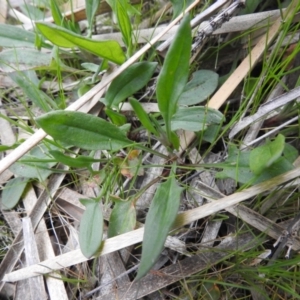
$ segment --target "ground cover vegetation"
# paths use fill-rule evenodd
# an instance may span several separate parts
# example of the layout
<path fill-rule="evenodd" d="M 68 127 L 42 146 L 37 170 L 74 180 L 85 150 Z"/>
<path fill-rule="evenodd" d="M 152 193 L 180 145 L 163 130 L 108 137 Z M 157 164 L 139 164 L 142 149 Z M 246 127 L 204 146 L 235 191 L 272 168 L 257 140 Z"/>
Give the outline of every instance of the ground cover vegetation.
<path fill-rule="evenodd" d="M 30 288 L 27 299 L 299 299 L 299 175 L 299 125 L 300 67 L 299 18 L 300 4 L 296 1 L 224 1 L 169 1 L 85 0 L 77 7 L 75 2 L 43 1 L 25 2 L 5 2 L 0 25 L 0 152 L 1 215 L 0 256 L 1 298 L 18 299 Z"/>

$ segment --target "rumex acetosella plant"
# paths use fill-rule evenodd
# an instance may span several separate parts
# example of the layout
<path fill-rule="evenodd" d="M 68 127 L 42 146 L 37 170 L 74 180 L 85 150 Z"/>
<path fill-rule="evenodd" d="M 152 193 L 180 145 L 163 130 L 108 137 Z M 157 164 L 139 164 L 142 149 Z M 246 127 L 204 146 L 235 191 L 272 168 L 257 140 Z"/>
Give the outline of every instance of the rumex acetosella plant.
<path fill-rule="evenodd" d="M 110 121 L 80 112 L 59 110 L 61 106 L 49 100 L 36 103 L 46 113 L 37 119 L 35 123 L 54 139 L 54 142 L 47 142 L 31 151 L 11 168 L 20 178 L 13 179 L 7 186 L 3 196 L 3 202 L 6 209 L 10 209 L 18 203 L 10 203 L 11 193 L 15 193 L 13 199 L 19 199 L 25 189 L 30 177 L 45 180 L 51 173 L 51 168 L 58 162 L 73 168 L 87 168 L 92 173 L 91 165 L 99 160 L 113 169 L 115 164 L 123 167 L 121 173 L 131 177 L 141 173 L 140 162 L 137 157 L 140 151 L 155 153 L 155 151 L 141 143 L 134 142 L 127 136 L 131 126 L 126 123 L 126 118 L 118 111 L 119 105 L 147 85 L 157 68 L 158 63 L 151 61 L 140 61 L 127 68 L 110 85 L 102 102 L 106 106 L 105 111 Z M 181 129 L 196 131 L 205 130 L 204 122 L 220 123 L 223 117 L 220 113 L 204 107 L 187 107 L 204 100 L 190 100 L 198 85 L 198 81 L 203 79 L 199 73 L 193 74 L 193 78 L 188 84 L 190 54 L 192 41 L 189 14 L 182 21 L 168 52 L 157 80 L 156 89 L 156 97 L 160 113 L 158 118 L 145 113 L 142 103 L 133 98 L 129 99 L 135 113 L 144 128 L 164 144 L 173 157 L 173 151 L 179 148 L 179 140 L 176 130 Z M 122 64 L 132 53 L 133 49 L 131 24 L 127 14 L 126 1 L 122 1 L 117 5 L 111 4 L 113 10 L 116 14 L 126 48 L 126 54 L 116 41 L 98 41 L 79 35 L 71 24 L 65 21 L 60 13 L 55 1 L 51 1 L 51 7 L 55 24 L 37 23 L 36 27 L 39 33 L 39 47 L 50 47 L 44 40 L 52 41 L 53 53 L 57 64 L 63 63 L 59 56 L 59 48 L 75 48 L 92 53 L 102 59 L 101 66 L 97 72 L 108 66 L 108 62 Z M 146 218 L 141 265 L 136 279 L 141 278 L 148 272 L 161 252 L 168 233 L 177 215 L 182 187 L 176 182 L 176 162 L 174 162 L 167 177 L 158 187 Z M 109 193 L 109 182 L 119 172 L 111 172 L 102 185 L 102 191 L 96 199 L 81 199 L 82 203 L 86 208 L 81 221 L 80 230 L 80 244 L 82 252 L 86 257 L 92 257 L 100 251 L 103 231 L 103 218 L 100 203 Z M 135 203 L 138 195 L 125 199 L 113 199 L 114 207 L 111 215 L 108 233 L 109 237 L 134 229 L 136 224 Z M 113 159 L 93 159 L 92 154 L 98 150 L 107 150 Z M 96 9 L 92 5 L 87 12 L 90 28 Z M 72 151 L 72 147 L 77 147 L 91 153 L 90 155 L 79 155 Z M 128 150 L 128 158 L 121 159 L 115 155 L 122 149 Z M 134 171 L 124 171 L 124 165 Z M 39 90 L 31 88 L 31 95 Z M 37 61 L 43 58 L 37 55 Z M 169 158 L 159 153 L 154 154 Z M 25 172 L 18 174 L 18 169 Z"/>

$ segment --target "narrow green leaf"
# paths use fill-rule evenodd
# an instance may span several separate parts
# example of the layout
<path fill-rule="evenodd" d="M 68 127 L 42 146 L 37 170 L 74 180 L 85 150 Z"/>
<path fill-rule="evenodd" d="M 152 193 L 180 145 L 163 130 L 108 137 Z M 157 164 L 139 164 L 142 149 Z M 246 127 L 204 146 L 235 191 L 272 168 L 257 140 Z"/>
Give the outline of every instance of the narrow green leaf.
<path fill-rule="evenodd" d="M 171 140 L 171 119 L 177 109 L 178 100 L 186 85 L 189 71 L 189 63 L 191 48 L 192 37 L 191 36 L 190 18 L 188 14 L 183 20 L 167 53 L 165 61 L 157 81 L 157 90 L 156 92 L 159 109 L 164 119 L 166 126 L 166 130 L 169 141 Z"/>
<path fill-rule="evenodd" d="M 114 207 L 110 216 L 108 233 L 108 237 L 113 237 L 130 231 L 135 229 L 136 223 L 136 212 L 135 207 L 133 201 L 124 201 L 116 200 L 115 203 Z"/>
<path fill-rule="evenodd" d="M 76 168 L 86 168 L 91 166 L 91 164 L 101 160 L 97 160 L 91 157 L 85 156 L 79 156 L 75 158 L 69 156 L 62 153 L 62 152 L 55 150 L 51 150 L 53 151 L 49 151 L 49 154 L 54 157 L 54 158 L 57 162 L 62 163 L 68 166 Z"/>
<path fill-rule="evenodd" d="M 116 1 L 116 11 L 118 22 L 119 27 L 122 34 L 122 35 L 125 45 L 131 49 L 132 45 L 132 31 L 131 22 L 128 15 L 126 8 L 126 4 L 128 4 L 123 1 L 119 0 L 120 1 Z"/>
<path fill-rule="evenodd" d="M 35 46 L 35 35 L 34 33 L 17 27 L 13 25 L 4 24 L 0 24 L 0 46 L 5 47 L 11 48 L 24 47 L 34 48 Z"/>
<path fill-rule="evenodd" d="M 170 0 L 171 4 L 172 2 L 173 10 L 173 14 L 172 19 L 174 19 L 185 9 L 195 0 Z"/>
<path fill-rule="evenodd" d="M 133 143 L 128 139 L 123 131 L 114 125 L 98 117 L 79 112 L 71 111 L 55 111 L 45 114 L 37 119 L 38 124 L 44 131 L 55 139 L 63 142 L 67 144 L 90 150 L 109 150 L 116 151 Z"/>
<path fill-rule="evenodd" d="M 201 106 L 202 107 L 179 108 L 177 112 L 173 116 L 171 122 L 171 127 L 173 131 L 180 129 L 191 131 L 198 131 L 205 130 L 209 124 L 217 124 L 221 123 L 224 118 L 223 114 L 217 110 Z"/>
<path fill-rule="evenodd" d="M 113 80 L 107 91 L 105 99 L 105 103 L 108 107 L 112 106 L 116 106 L 128 97 L 132 95 L 146 85 L 152 76 L 158 63 L 154 62 L 140 62 L 132 65 L 121 73 L 118 77 Z"/>
<path fill-rule="evenodd" d="M 19 143 L 16 143 L 10 146 L 4 145 L 0 145 L 0 152 L 6 151 L 8 150 L 15 149 L 18 145 L 19 147 Z"/>
<path fill-rule="evenodd" d="M 55 23 L 56 24 L 60 26 L 63 26 L 64 20 L 63 16 L 57 3 L 57 1 L 53 0 L 50 1 L 51 9 L 51 13 Z"/>
<path fill-rule="evenodd" d="M 2 203 L 3 209 L 8 210 L 14 208 L 18 203 L 24 191 L 29 180 L 25 178 L 20 177 L 9 180 L 5 186 L 5 187 L 2 192 Z"/>
<path fill-rule="evenodd" d="M 145 128 L 150 132 L 158 136 L 157 130 L 156 130 L 151 121 L 148 115 L 145 111 L 140 103 L 140 102 L 135 99 L 130 99 L 129 101 L 137 116 L 140 121 Z"/>
<path fill-rule="evenodd" d="M 86 208 L 86 209 L 83 215 L 80 223 L 79 238 L 80 247 L 83 255 L 89 258 L 96 254 L 99 250 L 102 242 L 103 230 L 103 217 L 101 208 L 98 201 L 91 199 L 80 199 L 80 201 Z"/>
<path fill-rule="evenodd" d="M 97 0 L 85 0 L 86 6 L 86 13 L 87 19 L 89 26 L 90 31 L 92 30 L 93 22 L 93 20 L 97 11 L 101 1 Z"/>
<path fill-rule="evenodd" d="M 155 263 L 162 251 L 169 231 L 175 220 L 180 204 L 180 195 L 183 189 L 183 188 L 178 185 L 175 179 L 171 174 L 167 181 L 161 184 L 160 185 L 157 190 L 152 201 L 149 211 L 146 218 L 144 235 L 142 249 L 142 255 L 138 273 L 135 280 L 141 279 L 151 268 Z M 172 168 L 172 173 L 175 172 L 175 167 Z"/>
<path fill-rule="evenodd" d="M 200 103 L 207 99 L 215 90 L 217 88 L 218 84 L 219 75 L 213 71 L 207 70 L 200 70 L 193 73 L 192 80 L 187 83 L 182 94 L 181 95 L 178 103 L 182 105 L 192 105 Z"/>
<path fill-rule="evenodd" d="M 250 168 L 252 172 L 256 175 L 260 175 L 264 170 L 265 169 L 271 166 L 282 154 L 284 149 L 285 143 L 285 138 L 283 135 L 279 134 L 275 139 L 273 142 L 269 141 L 264 145 L 256 148 L 251 151 L 249 161 Z"/>
<path fill-rule="evenodd" d="M 127 121 L 126 117 L 122 114 L 115 111 L 109 108 L 107 108 L 106 107 L 105 112 L 110 119 L 115 125 L 120 126 L 125 125 Z"/>
<path fill-rule="evenodd" d="M 109 60 L 118 64 L 122 64 L 125 60 L 125 56 L 121 47 L 116 41 L 99 41 L 93 40 L 89 38 L 83 37 L 68 30 L 53 24 L 40 23 L 36 23 L 36 26 L 45 37 L 54 44 L 60 47 L 69 48 L 78 47 L 98 56 L 105 58 Z"/>

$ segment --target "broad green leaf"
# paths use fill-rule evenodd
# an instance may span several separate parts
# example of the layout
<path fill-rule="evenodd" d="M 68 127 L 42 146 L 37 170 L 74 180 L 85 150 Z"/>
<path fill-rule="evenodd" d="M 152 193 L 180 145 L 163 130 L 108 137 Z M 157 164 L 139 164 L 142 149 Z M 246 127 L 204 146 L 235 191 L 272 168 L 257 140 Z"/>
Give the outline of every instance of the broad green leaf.
<path fill-rule="evenodd" d="M 180 129 L 191 131 L 198 131 L 205 130 L 209 124 L 217 124 L 221 123 L 224 118 L 223 114 L 217 110 L 201 106 L 202 107 L 179 108 L 177 112 L 173 116 L 171 122 L 171 127 L 173 131 Z"/>
<path fill-rule="evenodd" d="M 290 163 L 294 163 L 294 162 L 298 157 L 298 150 L 294 147 L 291 145 L 286 143 L 283 151 L 283 155 Z"/>
<path fill-rule="evenodd" d="M 25 49 L 19 48 L 14 49 L 10 49 L 0 52 L 0 70 L 7 73 L 12 72 L 25 70 L 34 69 L 42 67 L 49 66 L 51 62 L 51 55 L 38 51 L 34 49 L 24 48 Z"/>
<path fill-rule="evenodd" d="M 88 150 L 109 150 L 116 151 L 133 143 L 128 139 L 123 131 L 114 125 L 98 117 L 79 112 L 71 111 L 55 111 L 45 114 L 37 119 L 38 124 L 44 131 L 55 139 L 65 143 L 69 145 L 73 145 Z"/>
<path fill-rule="evenodd" d="M 167 135 L 170 142 L 172 138 L 171 131 L 171 119 L 177 109 L 178 100 L 184 89 L 187 82 L 189 70 L 189 63 L 191 48 L 192 37 L 191 36 L 190 18 L 188 14 L 183 20 L 179 27 L 174 39 L 168 51 L 161 71 L 158 77 L 156 94 L 159 108 L 165 122 Z"/>
<path fill-rule="evenodd" d="M 238 182 L 242 183 L 246 183 L 250 182 L 253 177 L 253 173 L 251 171 L 249 167 L 249 161 L 250 151 L 241 151 L 234 145 L 229 145 L 228 157 L 224 163 L 223 171 L 221 171 L 216 174 L 216 178 L 220 178 L 223 179 L 227 178 L 231 178 Z M 217 165 L 216 163 L 216 167 L 218 167 Z"/>
<path fill-rule="evenodd" d="M 191 105 L 200 103 L 207 99 L 210 95 L 214 92 L 218 85 L 218 78 L 219 78 L 218 74 L 212 71 L 208 70 L 200 70 L 193 73 L 192 80 L 187 83 L 182 94 L 181 95 L 178 103 L 182 105 Z"/>
<path fill-rule="evenodd" d="M 34 48 L 35 46 L 35 35 L 34 33 L 17 27 L 12 25 L 4 24 L 0 24 L 0 46 L 2 47 L 15 48 L 21 47 Z"/>
<path fill-rule="evenodd" d="M 139 120 L 146 129 L 157 136 L 158 135 L 157 131 L 153 125 L 148 115 L 144 110 L 140 102 L 135 99 L 130 99 L 129 101 L 137 116 Z"/>
<path fill-rule="evenodd" d="M 56 150 L 51 150 L 53 151 L 49 151 L 49 154 L 54 157 L 54 158 L 57 162 L 62 163 L 68 166 L 76 168 L 85 168 L 90 167 L 92 163 L 96 162 L 101 161 L 88 156 L 81 156 L 79 155 L 78 157 L 74 158 L 64 154 L 60 151 Z"/>
<path fill-rule="evenodd" d="M 86 13 L 87 19 L 89 26 L 90 31 L 92 30 L 93 22 L 93 20 L 97 11 L 101 1 L 97 0 L 85 0 L 86 6 Z"/>
<path fill-rule="evenodd" d="M 21 177 L 20 177 L 9 180 L 2 191 L 2 203 L 3 209 L 7 210 L 11 209 L 15 207 L 19 201 L 25 189 L 28 182 L 28 179 Z"/>
<path fill-rule="evenodd" d="M 113 106 L 117 106 L 121 102 L 138 91 L 145 86 L 152 76 L 158 63 L 154 62 L 140 62 L 132 65 L 121 73 L 118 77 L 114 79 L 109 87 L 105 97 L 105 103 L 108 107 Z"/>
<path fill-rule="evenodd" d="M 22 89 L 23 91 L 27 96 L 34 104 L 45 112 L 47 112 L 57 108 L 57 105 L 46 93 L 39 89 L 39 88 L 35 81 L 39 80 L 37 78 L 35 73 L 36 72 L 28 70 L 30 71 L 26 71 L 10 73 L 9 75 L 13 81 L 17 83 Z M 36 78 L 38 80 L 32 80 L 32 79 Z"/>
<path fill-rule="evenodd" d="M 122 34 L 123 40 L 126 46 L 131 49 L 132 45 L 132 31 L 131 22 L 128 15 L 126 8 L 126 2 L 119 0 L 120 1 L 116 1 L 116 13 L 120 30 Z"/>
<path fill-rule="evenodd" d="M 221 129 L 221 125 L 217 125 L 211 124 L 213 125 L 208 126 L 206 130 L 203 133 L 203 137 L 202 135 L 203 140 L 208 142 L 211 143 L 215 142 Z"/>
<path fill-rule="evenodd" d="M 30 151 L 18 161 L 12 165 L 9 169 L 16 175 L 20 177 L 32 178 L 36 178 L 40 181 L 44 181 L 53 171 L 51 169 L 57 162 L 43 162 L 40 160 L 48 159 L 49 157 L 47 154 L 48 149 L 45 145 L 41 145 L 37 146 Z M 21 161 L 26 159 L 26 162 Z M 29 161 L 32 159 L 32 162 Z"/>
<path fill-rule="evenodd" d="M 122 114 L 115 111 L 109 108 L 107 108 L 106 107 L 105 112 L 110 119 L 115 125 L 120 126 L 125 125 L 127 121 L 126 117 Z"/>
<path fill-rule="evenodd" d="M 215 178 L 231 178 L 241 183 L 247 183 L 256 184 L 267 180 L 284 173 L 289 171 L 293 169 L 292 161 L 289 161 L 291 155 L 293 160 L 295 156 L 295 152 L 290 148 L 288 144 L 285 144 L 285 149 L 288 149 L 282 153 L 285 155 L 283 157 L 279 156 L 270 166 L 266 166 L 262 157 L 260 163 L 266 167 L 258 174 L 254 174 L 250 169 L 249 165 L 250 161 L 250 157 L 253 151 L 241 151 L 234 146 L 235 145 L 230 145 L 229 149 L 229 153 L 228 157 L 225 162 L 225 166 L 222 164 L 223 171 L 217 173 Z M 215 165 L 218 167 L 218 164 Z"/>
<path fill-rule="evenodd" d="M 69 48 L 78 47 L 89 52 L 93 54 L 107 59 L 118 64 L 122 64 L 125 60 L 125 56 L 121 47 L 116 41 L 99 41 L 93 40 L 89 38 L 83 37 L 70 31 L 56 25 L 52 24 L 40 23 L 36 23 L 36 26 L 45 37 L 54 44 L 60 47 Z"/>
<path fill-rule="evenodd" d="M 180 196 L 183 188 L 178 185 L 174 177 L 175 168 L 173 165 L 172 172 L 166 182 L 160 184 L 155 194 L 146 218 L 144 235 L 142 247 L 142 255 L 138 273 L 135 280 L 141 279 L 153 266 L 161 253 L 163 249 L 166 238 L 176 218 L 180 203 Z"/>
<path fill-rule="evenodd" d="M 267 141 L 265 145 L 256 148 L 252 150 L 250 155 L 249 162 L 250 168 L 252 172 L 256 175 L 260 175 L 264 170 L 265 169 L 271 166 L 282 154 L 284 149 L 285 143 L 285 138 L 283 135 L 279 134 L 275 139 L 274 141 Z"/>
<path fill-rule="evenodd" d="M 96 254 L 99 250 L 102 242 L 103 230 L 103 218 L 101 209 L 98 201 L 91 199 L 80 199 L 80 202 L 87 208 L 83 214 L 82 218 L 80 222 L 79 239 L 80 247 L 82 252 L 85 257 L 89 258 Z"/>
<path fill-rule="evenodd" d="M 113 237 L 130 231 L 135 229 L 136 223 L 136 212 L 135 207 L 133 201 L 124 201 L 119 200 L 115 201 L 114 207 L 110 216 L 108 233 L 108 237 Z"/>
<path fill-rule="evenodd" d="M 277 160 L 268 167 L 263 170 L 259 175 L 258 178 L 254 181 L 254 185 L 255 184 L 265 181 L 282 174 L 289 171 L 293 170 L 294 168 L 293 164 L 290 162 L 284 157 L 279 157 Z"/>
<path fill-rule="evenodd" d="M 193 0 L 170 0 L 171 4 L 172 2 L 173 10 L 173 15 L 172 19 L 174 19 L 183 11 L 192 3 L 195 1 Z"/>

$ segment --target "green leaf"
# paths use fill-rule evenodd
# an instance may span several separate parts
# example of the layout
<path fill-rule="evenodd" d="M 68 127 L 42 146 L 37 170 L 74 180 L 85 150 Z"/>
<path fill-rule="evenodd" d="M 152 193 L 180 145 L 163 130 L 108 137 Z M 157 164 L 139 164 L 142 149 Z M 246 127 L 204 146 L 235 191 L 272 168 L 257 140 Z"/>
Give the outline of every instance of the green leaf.
<path fill-rule="evenodd" d="M 89 26 L 90 31 L 92 30 L 93 22 L 93 20 L 97 11 L 101 1 L 97 0 L 85 0 L 86 6 L 86 13 L 87 19 Z"/>
<path fill-rule="evenodd" d="M 246 183 L 250 182 L 253 177 L 253 173 L 251 171 L 249 167 L 249 161 L 250 151 L 240 151 L 235 145 L 231 144 L 229 146 L 228 157 L 224 163 L 226 165 L 221 167 L 223 167 L 223 171 L 219 172 L 216 174 L 216 178 L 220 178 L 222 179 L 227 178 L 231 178 L 238 182 L 242 183 Z M 217 164 L 216 167 L 218 167 Z"/>
<path fill-rule="evenodd" d="M 290 162 L 284 157 L 279 157 L 277 160 L 268 167 L 263 170 L 255 181 L 254 184 L 256 184 L 265 181 L 282 174 L 289 171 L 293 170 L 294 168 L 293 164 Z"/>
<path fill-rule="evenodd" d="M 24 191 L 29 180 L 25 178 L 20 177 L 9 180 L 5 186 L 5 187 L 2 192 L 2 201 L 3 209 L 8 210 L 14 208 L 18 203 Z"/>
<path fill-rule="evenodd" d="M 53 0 L 50 1 L 51 9 L 51 13 L 55 23 L 56 24 L 60 26 L 63 26 L 64 20 L 63 16 L 61 12 L 57 3 L 57 1 Z"/>
<path fill-rule="evenodd" d="M 51 56 L 47 53 L 43 53 L 34 49 L 24 48 L 25 49 L 19 48 L 14 49 L 3 50 L 0 54 L 0 69 L 4 72 L 12 72 L 38 68 L 41 67 L 49 66 L 51 62 Z"/>
<path fill-rule="evenodd" d="M 99 41 L 93 40 L 89 38 L 83 37 L 68 30 L 53 24 L 40 23 L 36 23 L 36 26 L 45 37 L 54 44 L 60 47 L 69 48 L 78 47 L 87 51 L 93 54 L 107 59 L 118 64 L 122 64 L 125 60 L 125 56 L 121 47 L 116 41 Z"/>
<path fill-rule="evenodd" d="M 138 273 L 135 280 L 141 279 L 151 268 L 155 263 L 162 251 L 168 234 L 176 218 L 180 203 L 180 195 L 183 189 L 182 187 L 178 186 L 174 176 L 170 175 L 166 182 L 160 184 L 155 194 L 146 218 L 145 227 L 142 250 L 142 255 Z M 173 165 L 172 173 L 175 173 L 175 168 Z"/>
<path fill-rule="evenodd" d="M 132 45 L 132 31 L 131 22 L 128 15 L 126 8 L 127 7 L 126 2 L 119 0 L 117 1 L 116 2 L 116 13 L 120 30 L 122 34 L 123 39 L 126 46 L 131 49 Z"/>
<path fill-rule="evenodd" d="M 4 145 L 0 145 L 0 152 L 6 151 L 9 150 L 14 149 L 18 146 L 20 145 L 17 143 L 16 143 L 10 146 Z"/>
<path fill-rule="evenodd" d="M 184 10 L 192 3 L 193 3 L 194 0 L 170 0 L 171 4 L 172 2 L 173 10 L 173 15 L 172 19 L 174 19 Z"/>
<path fill-rule="evenodd" d="M 42 7 L 38 7 L 25 2 L 22 2 L 25 4 L 20 4 L 18 7 L 21 11 L 24 14 L 32 21 L 34 21 L 41 20 L 45 18 L 46 11 L 43 10 Z M 33 5 L 33 2 L 32 3 Z"/>
<path fill-rule="evenodd" d="M 54 157 L 54 159 L 58 162 L 66 165 L 71 167 L 78 168 L 85 168 L 90 167 L 92 163 L 96 162 L 101 161 L 88 156 L 81 156 L 79 155 L 78 157 L 74 158 L 64 154 L 62 152 L 55 150 L 51 150 L 53 151 L 49 151 L 49 154 Z"/>
<path fill-rule="evenodd" d="M 107 91 L 105 99 L 105 103 L 108 107 L 113 106 L 118 106 L 118 104 L 145 86 L 152 76 L 158 63 L 154 62 L 140 62 L 132 65 L 121 73 L 118 77 L 113 80 Z"/>
<path fill-rule="evenodd" d="M 140 102 L 135 99 L 130 99 L 129 101 L 137 116 L 140 121 L 145 128 L 150 132 L 158 136 L 157 130 L 156 130 L 151 121 L 148 115 L 144 110 Z"/>
<path fill-rule="evenodd" d="M 294 162 L 298 157 L 298 150 L 294 147 L 291 145 L 286 143 L 283 151 L 283 155 L 290 163 L 294 163 Z"/>
<path fill-rule="evenodd" d="M 80 223 L 79 238 L 80 247 L 82 252 L 85 257 L 89 258 L 96 254 L 99 250 L 102 242 L 103 230 L 103 218 L 101 209 L 98 201 L 91 199 L 80 199 L 80 201 L 86 208 L 85 212 L 84 212 Z"/>
<path fill-rule="evenodd" d="M 171 131 L 171 119 L 177 109 L 178 100 L 184 89 L 187 82 L 189 70 L 189 63 L 191 48 L 192 37 L 191 36 L 190 18 L 188 14 L 183 20 L 179 27 L 174 39 L 168 51 L 161 71 L 158 77 L 156 94 L 159 108 L 165 122 L 167 135 L 170 142 L 172 138 Z"/>
<path fill-rule="evenodd" d="M 207 125 L 214 124 L 220 124 L 224 118 L 223 114 L 217 110 L 205 107 L 201 107 L 179 108 L 177 112 L 173 116 L 171 122 L 171 127 L 173 131 L 178 129 L 182 129 L 190 131 L 199 131 L 207 129 Z"/>
<path fill-rule="evenodd" d="M 10 78 L 20 86 L 23 91 L 27 96 L 34 104 L 45 112 L 47 112 L 57 108 L 57 106 L 55 102 L 45 93 L 41 90 L 39 88 L 37 84 L 35 83 L 39 80 L 38 79 L 35 72 L 28 70 L 30 71 L 14 72 L 9 74 Z"/>
<path fill-rule="evenodd" d="M 126 201 L 117 200 L 115 203 L 114 207 L 110 216 L 108 233 L 108 237 L 113 237 L 130 231 L 135 229 L 136 223 L 136 212 L 135 208 L 134 203 L 133 201 Z"/>
<path fill-rule="evenodd" d="M 252 150 L 250 155 L 249 162 L 250 168 L 252 172 L 256 175 L 260 175 L 264 170 L 265 169 L 271 166 L 282 154 L 284 149 L 285 143 L 285 138 L 283 135 L 279 134 L 274 141 L 267 141 L 265 145 L 256 148 Z"/>
<path fill-rule="evenodd" d="M 36 178 L 40 181 L 44 181 L 53 171 L 51 169 L 57 162 L 41 162 L 41 160 L 48 159 L 49 157 L 47 154 L 48 149 L 45 145 L 41 145 L 37 146 L 30 151 L 18 161 L 12 165 L 9 169 L 16 175 L 20 177 L 32 178 Z M 26 159 L 26 162 L 21 161 Z M 32 162 L 29 161 L 32 159 Z M 33 160 L 40 160 L 36 161 Z"/>
<path fill-rule="evenodd" d="M 125 125 L 127 121 L 126 117 L 122 114 L 115 111 L 109 108 L 107 108 L 106 107 L 105 112 L 110 119 L 115 125 L 120 126 Z"/>
<path fill-rule="evenodd" d="M 98 117 L 79 112 L 71 111 L 55 111 L 45 114 L 37 119 L 38 124 L 44 131 L 55 139 L 71 145 L 90 150 L 109 150 L 116 151 L 133 143 L 128 139 L 123 131 L 114 125 Z"/>
<path fill-rule="evenodd" d="M 218 85 L 218 81 L 219 77 L 217 73 L 209 70 L 200 70 L 193 73 L 193 79 L 187 83 L 182 94 L 181 95 L 178 103 L 182 105 L 192 105 L 200 103 L 207 99 L 210 95 L 214 92 Z"/>
<path fill-rule="evenodd" d="M 209 126 L 208 127 L 204 132 L 202 137 L 204 141 L 211 143 L 215 142 L 217 138 L 221 128 L 221 125 L 215 125 L 213 124 Z"/>
<path fill-rule="evenodd" d="M 21 47 L 34 48 L 35 46 L 35 35 L 34 33 L 17 27 L 12 25 L 4 24 L 0 24 L 0 46 L 3 47 L 14 48 Z"/>

